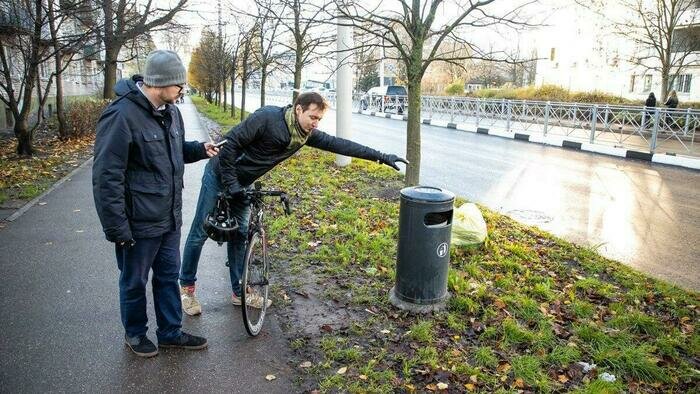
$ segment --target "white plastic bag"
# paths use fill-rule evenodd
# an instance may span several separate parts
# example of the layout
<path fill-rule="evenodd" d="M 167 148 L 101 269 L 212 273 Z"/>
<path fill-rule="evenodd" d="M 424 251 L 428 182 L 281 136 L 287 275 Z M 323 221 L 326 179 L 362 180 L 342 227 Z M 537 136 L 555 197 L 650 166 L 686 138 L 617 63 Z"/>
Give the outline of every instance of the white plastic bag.
<path fill-rule="evenodd" d="M 487 229 L 485 221 L 478 207 L 473 203 L 465 203 L 455 210 L 453 216 L 451 241 L 451 245 L 456 246 L 476 246 L 483 243 L 487 235 Z"/>

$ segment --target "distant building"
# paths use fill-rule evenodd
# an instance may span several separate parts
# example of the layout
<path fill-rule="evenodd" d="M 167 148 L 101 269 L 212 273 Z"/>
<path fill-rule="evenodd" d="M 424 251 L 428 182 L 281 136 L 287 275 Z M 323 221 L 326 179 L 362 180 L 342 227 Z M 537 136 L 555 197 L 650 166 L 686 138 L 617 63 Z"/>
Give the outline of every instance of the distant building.
<path fill-rule="evenodd" d="M 532 40 L 538 43 L 538 58 L 535 85 L 551 84 L 558 85 L 573 91 L 600 91 L 624 97 L 629 99 L 642 100 L 652 91 L 658 96 L 661 92 L 661 77 L 660 73 L 629 62 L 631 58 L 652 50 L 651 48 L 639 48 L 630 40 L 615 32 L 608 19 L 571 2 L 569 6 L 559 10 L 546 22 L 551 25 L 530 33 Z M 696 46 L 685 63 L 696 63 L 684 68 L 678 78 L 669 82 L 670 88 L 677 90 L 681 103 L 689 101 L 700 101 L 700 38 L 694 42 Z M 681 23 L 675 33 L 700 37 L 700 1 L 693 1 L 691 9 L 681 16 Z M 606 5 L 606 16 L 616 16 L 628 11 L 622 6 L 609 1 Z"/>

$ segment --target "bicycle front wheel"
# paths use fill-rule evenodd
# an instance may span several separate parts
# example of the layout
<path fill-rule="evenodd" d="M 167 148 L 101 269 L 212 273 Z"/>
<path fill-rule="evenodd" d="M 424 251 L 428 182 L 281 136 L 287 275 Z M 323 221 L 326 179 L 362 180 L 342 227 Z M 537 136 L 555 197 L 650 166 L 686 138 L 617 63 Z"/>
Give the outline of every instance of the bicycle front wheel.
<path fill-rule="evenodd" d="M 246 330 L 250 336 L 257 336 L 262 328 L 268 304 L 269 286 L 268 273 L 269 275 L 267 253 L 265 239 L 264 235 L 260 233 L 254 233 L 247 247 L 242 276 L 241 283 L 242 316 Z"/>

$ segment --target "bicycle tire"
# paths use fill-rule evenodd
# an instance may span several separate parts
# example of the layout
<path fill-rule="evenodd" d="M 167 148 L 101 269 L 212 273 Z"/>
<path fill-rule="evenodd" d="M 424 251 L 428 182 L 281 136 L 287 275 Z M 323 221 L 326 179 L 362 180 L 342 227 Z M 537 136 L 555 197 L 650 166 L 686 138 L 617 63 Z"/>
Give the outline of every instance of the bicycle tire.
<path fill-rule="evenodd" d="M 269 294 L 269 271 L 265 237 L 263 233 L 255 232 L 248 243 L 241 280 L 241 310 L 245 328 L 250 336 L 257 336 L 261 331 L 266 313 Z M 257 294 L 263 299 L 259 309 L 250 304 L 253 299 L 252 294 Z"/>

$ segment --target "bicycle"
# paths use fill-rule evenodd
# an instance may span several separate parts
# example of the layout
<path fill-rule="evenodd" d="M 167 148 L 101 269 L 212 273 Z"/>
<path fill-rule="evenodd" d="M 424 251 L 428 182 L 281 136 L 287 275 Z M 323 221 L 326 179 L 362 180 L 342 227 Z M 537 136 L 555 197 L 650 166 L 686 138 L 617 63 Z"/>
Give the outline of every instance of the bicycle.
<path fill-rule="evenodd" d="M 256 182 L 253 190 L 246 192 L 251 209 L 249 219 L 245 257 L 240 283 L 241 287 L 242 315 L 246 330 L 250 336 L 257 336 L 260 332 L 264 322 L 269 294 L 269 262 L 267 254 L 267 243 L 265 230 L 263 222 L 264 216 L 264 197 L 280 197 L 280 201 L 283 205 L 285 214 L 290 215 L 289 199 L 284 191 L 274 190 L 261 190 L 261 182 Z M 252 305 L 253 294 L 259 295 L 262 300 L 262 305 Z"/>

